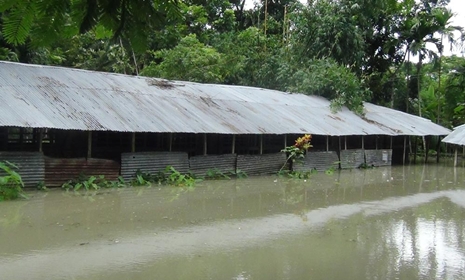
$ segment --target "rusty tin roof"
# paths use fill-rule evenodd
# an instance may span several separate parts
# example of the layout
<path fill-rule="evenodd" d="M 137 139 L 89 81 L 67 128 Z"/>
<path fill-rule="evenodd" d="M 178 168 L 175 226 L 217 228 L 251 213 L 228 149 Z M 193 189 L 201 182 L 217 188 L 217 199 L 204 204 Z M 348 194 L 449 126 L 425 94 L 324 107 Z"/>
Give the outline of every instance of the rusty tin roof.
<path fill-rule="evenodd" d="M 272 90 L 251 87 L 172 81 L 146 77 L 142 77 L 58 67 L 33 65 L 0 61 L 0 126 L 8 126 L 103 131 L 203 133 L 234 134 L 297 134 L 306 133 L 335 136 L 354 135 L 447 135 L 450 131 L 425 119 L 369 103 L 365 103 L 366 113 L 365 118 L 361 118 L 346 108 L 336 113 L 332 113 L 329 106 L 330 102 L 322 97 L 288 93 Z"/>

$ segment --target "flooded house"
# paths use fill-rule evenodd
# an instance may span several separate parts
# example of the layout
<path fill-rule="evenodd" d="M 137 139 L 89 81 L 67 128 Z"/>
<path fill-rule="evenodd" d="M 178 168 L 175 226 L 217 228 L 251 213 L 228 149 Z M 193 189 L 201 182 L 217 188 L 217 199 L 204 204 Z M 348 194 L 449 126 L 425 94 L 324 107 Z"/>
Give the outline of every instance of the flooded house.
<path fill-rule="evenodd" d="M 304 134 L 312 134 L 312 147 L 303 164 L 295 167 L 299 170 L 325 170 L 329 168 L 356 168 L 363 164 L 377 166 L 406 162 L 409 136 L 443 136 L 449 134 L 449 130 L 426 119 L 365 102 L 365 114 L 362 118 L 346 108 L 332 113 L 329 101 L 321 97 L 251 87 L 184 82 L 58 67 L 0 62 L 0 161 L 7 160 L 18 165 L 27 186 L 33 186 L 41 182 L 48 186 L 57 186 L 80 174 L 105 176 L 111 180 L 120 175 L 127 179 L 133 178 L 137 170 L 154 173 L 170 165 L 180 171 L 201 174 L 213 169 L 223 172 L 242 171 L 250 175 L 275 173 L 286 164 L 286 155 L 280 151 Z"/>
<path fill-rule="evenodd" d="M 457 166 L 460 158 L 458 154 L 459 149 L 461 148 L 463 152 L 462 157 L 462 158 L 465 157 L 465 124 L 464 124 L 454 128 L 452 132 L 445 137 L 442 141 L 443 142 L 449 144 L 451 144 L 454 148 L 454 166 Z"/>

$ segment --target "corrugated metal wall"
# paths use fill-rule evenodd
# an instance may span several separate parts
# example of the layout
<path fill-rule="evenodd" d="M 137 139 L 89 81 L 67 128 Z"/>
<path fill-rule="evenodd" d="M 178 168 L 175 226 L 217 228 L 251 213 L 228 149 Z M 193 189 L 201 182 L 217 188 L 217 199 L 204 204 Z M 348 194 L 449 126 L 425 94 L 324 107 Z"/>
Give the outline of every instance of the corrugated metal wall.
<path fill-rule="evenodd" d="M 238 155 L 237 160 L 237 170 L 245 172 L 249 175 L 269 174 L 273 174 L 279 171 L 286 161 L 286 155 L 283 153 L 272 153 L 274 154 L 252 155 Z"/>
<path fill-rule="evenodd" d="M 88 159 L 84 158 L 55 158 L 45 157 L 45 184 L 47 187 L 52 186 L 60 186 L 69 180 L 78 178 L 81 174 L 85 176 L 95 176 L 104 175 L 106 180 L 116 180 L 119 175 L 120 166 L 118 162 L 112 160 L 91 158 Z"/>
<path fill-rule="evenodd" d="M 236 154 L 226 154 L 222 155 L 214 155 L 198 156 L 194 156 L 189 159 L 190 171 L 197 175 L 205 175 L 209 169 L 215 169 L 224 173 L 231 172 L 235 172 L 236 168 L 236 164 L 237 156 Z"/>
<path fill-rule="evenodd" d="M 135 153 L 121 153 L 121 174 L 126 181 L 130 180 L 134 178 L 137 170 L 141 170 L 143 172 L 154 174 L 164 170 L 169 165 L 173 167 L 178 171 L 182 173 L 187 173 L 189 170 L 189 163 L 188 154 L 184 152 L 139 152 Z"/>
<path fill-rule="evenodd" d="M 365 150 L 365 152 L 366 164 L 370 166 L 390 166 L 392 162 L 392 150 L 390 149 L 384 149 L 382 150 Z"/>
<path fill-rule="evenodd" d="M 341 164 L 341 168 L 344 169 L 351 169 L 360 167 L 361 164 L 365 163 L 364 149 L 355 149 L 353 150 L 342 150 L 341 153 L 341 160 L 340 158 Z"/>
<path fill-rule="evenodd" d="M 21 176 L 23 181 L 26 187 L 34 187 L 40 182 L 44 182 L 45 174 L 45 170 L 44 157 L 42 153 L 38 152 L 0 152 L 0 161 L 8 161 L 16 165 L 20 169 L 14 171 L 18 172 Z"/>
<path fill-rule="evenodd" d="M 320 171 L 324 171 L 332 167 L 338 169 L 340 164 L 338 164 L 339 158 L 336 151 L 329 151 L 327 152 L 309 152 L 305 157 L 303 164 L 294 163 L 293 168 L 295 171 L 308 171 L 314 169 Z"/>

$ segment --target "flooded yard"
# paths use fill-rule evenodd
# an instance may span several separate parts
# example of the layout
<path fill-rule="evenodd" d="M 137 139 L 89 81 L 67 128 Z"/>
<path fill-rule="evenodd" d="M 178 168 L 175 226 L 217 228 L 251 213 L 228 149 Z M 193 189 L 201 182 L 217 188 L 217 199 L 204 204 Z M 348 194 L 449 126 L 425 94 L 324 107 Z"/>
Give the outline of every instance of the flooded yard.
<path fill-rule="evenodd" d="M 269 176 L 223 181 L 205 181 L 190 189 L 162 186 L 103 190 L 98 192 L 80 193 L 66 192 L 60 189 L 29 193 L 30 200 L 0 202 L 0 279 L 345 279 L 465 279 L 465 169 L 439 165 L 413 166 L 337 171 L 332 174 L 319 173 L 306 181 Z"/>

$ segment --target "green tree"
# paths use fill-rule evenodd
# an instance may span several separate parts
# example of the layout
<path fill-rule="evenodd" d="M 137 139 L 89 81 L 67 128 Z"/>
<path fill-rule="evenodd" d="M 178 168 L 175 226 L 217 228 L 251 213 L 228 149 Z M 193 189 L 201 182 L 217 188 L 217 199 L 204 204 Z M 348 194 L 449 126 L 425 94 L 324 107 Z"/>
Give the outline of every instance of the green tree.
<path fill-rule="evenodd" d="M 142 71 L 142 75 L 172 79 L 198 82 L 217 83 L 223 82 L 228 73 L 227 66 L 224 62 L 224 56 L 215 49 L 205 45 L 198 40 L 194 34 L 192 34 L 183 38 L 177 46 L 172 49 L 166 49 L 155 52 L 154 55 L 155 60 L 161 60 L 161 63 L 153 62 Z"/>
<path fill-rule="evenodd" d="M 444 65 L 445 65 L 444 70 L 446 74 L 446 78 L 444 84 L 445 91 L 444 98 L 445 99 L 444 110 L 445 119 L 449 121 L 452 127 L 454 127 L 465 123 L 465 59 L 462 57 L 456 57 L 454 56 L 446 59 Z"/>
<path fill-rule="evenodd" d="M 93 1 L 81 0 L 0 0 L 0 9 L 4 23 L 2 29 L 6 42 L 17 45 L 25 43 L 29 37 L 36 44 L 49 43 L 61 37 L 68 37 L 91 30 L 97 26 L 101 26 L 111 31 L 115 38 L 122 36 L 128 38 L 135 47 L 145 48 L 147 31 L 161 29 L 172 20 L 179 16 L 177 0 L 165 1 L 155 0 L 151 1 L 139 0 L 97 0 Z"/>
<path fill-rule="evenodd" d="M 358 114 L 363 116 L 363 101 L 369 99 L 370 95 L 370 91 L 364 87 L 363 82 L 348 68 L 331 59 L 319 59 L 311 62 L 309 67 L 298 70 L 295 74 L 290 77 L 291 81 L 289 88 L 290 91 L 322 96 L 331 100 L 331 105 L 333 110 L 339 110 L 342 106 L 346 106 Z"/>

